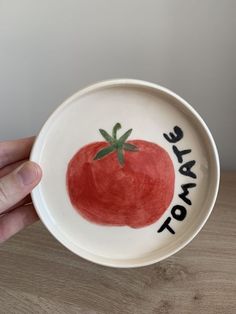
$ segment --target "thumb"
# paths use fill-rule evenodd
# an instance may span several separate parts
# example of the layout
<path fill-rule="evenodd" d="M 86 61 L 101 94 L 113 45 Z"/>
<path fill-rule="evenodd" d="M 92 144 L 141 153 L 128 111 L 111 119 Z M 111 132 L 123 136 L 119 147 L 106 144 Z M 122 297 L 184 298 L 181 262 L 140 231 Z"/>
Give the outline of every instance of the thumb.
<path fill-rule="evenodd" d="M 18 202 L 31 192 L 34 187 L 38 184 L 42 176 L 42 172 L 40 167 L 35 162 L 28 161 L 22 165 L 6 176 L 0 179 L 0 214 Z"/>

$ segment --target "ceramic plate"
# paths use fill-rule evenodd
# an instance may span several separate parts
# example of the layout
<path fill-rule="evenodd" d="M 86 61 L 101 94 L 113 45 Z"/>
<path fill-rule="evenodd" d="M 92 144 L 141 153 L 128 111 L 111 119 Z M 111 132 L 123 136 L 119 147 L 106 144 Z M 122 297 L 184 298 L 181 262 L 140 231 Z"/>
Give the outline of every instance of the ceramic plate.
<path fill-rule="evenodd" d="M 147 82 L 129 79 L 119 79 L 99 83 L 81 90 L 65 101 L 50 117 L 44 125 L 35 142 L 30 159 L 39 163 L 43 171 L 42 182 L 32 191 L 32 199 L 38 214 L 42 221 L 55 238 L 71 251 L 84 258 L 103 265 L 118 267 L 134 267 L 152 264 L 170 256 L 185 246 L 201 229 L 209 216 L 216 199 L 219 182 L 219 162 L 216 146 L 206 125 L 198 114 L 186 101 L 166 88 Z"/>

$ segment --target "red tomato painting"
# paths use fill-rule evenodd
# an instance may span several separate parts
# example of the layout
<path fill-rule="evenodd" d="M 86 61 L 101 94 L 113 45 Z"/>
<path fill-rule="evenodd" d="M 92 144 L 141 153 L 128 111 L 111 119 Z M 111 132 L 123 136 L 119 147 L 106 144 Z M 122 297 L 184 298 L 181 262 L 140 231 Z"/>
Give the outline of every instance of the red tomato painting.
<path fill-rule="evenodd" d="M 171 159 L 168 154 L 163 148 L 156 144 L 145 140 L 127 140 L 133 130 L 131 129 L 126 132 L 119 138 L 117 138 L 117 131 L 122 127 L 118 122 L 114 127 L 111 135 L 102 129 L 99 130 L 105 141 L 97 142 L 89 144 L 81 148 L 74 156 L 71 160 L 68 165 L 66 177 L 67 188 L 71 203 L 78 212 L 86 219 L 97 224 L 115 226 L 128 226 L 134 228 L 144 227 L 154 223 L 159 219 L 169 206 L 173 198 L 175 175 L 173 164 Z"/>

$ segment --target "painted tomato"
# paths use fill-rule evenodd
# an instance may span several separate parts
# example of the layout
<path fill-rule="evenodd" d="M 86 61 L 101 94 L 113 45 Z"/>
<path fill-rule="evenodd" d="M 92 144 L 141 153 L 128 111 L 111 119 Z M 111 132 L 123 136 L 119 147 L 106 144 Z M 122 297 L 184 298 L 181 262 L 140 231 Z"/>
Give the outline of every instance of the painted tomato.
<path fill-rule="evenodd" d="M 118 123 L 113 128 L 112 136 L 102 129 L 99 130 L 106 141 L 91 143 L 81 148 L 74 156 L 68 164 L 66 181 L 70 200 L 75 209 L 85 218 L 91 222 L 103 225 L 120 226 L 129 226 L 135 228 L 145 227 L 157 221 L 169 206 L 173 197 L 175 176 L 173 164 L 167 152 L 161 147 L 154 143 L 142 140 L 127 140 L 133 129 L 129 130 L 118 139 L 117 132 L 122 126 Z"/>

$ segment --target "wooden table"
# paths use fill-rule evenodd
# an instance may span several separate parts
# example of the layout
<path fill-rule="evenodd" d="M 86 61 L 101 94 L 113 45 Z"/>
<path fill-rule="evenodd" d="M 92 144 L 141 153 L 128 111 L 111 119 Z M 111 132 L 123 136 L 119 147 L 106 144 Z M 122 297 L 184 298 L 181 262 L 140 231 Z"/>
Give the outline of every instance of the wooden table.
<path fill-rule="evenodd" d="M 60 245 L 39 222 L 22 232 L 1 246 L 0 251 L 0 314 L 19 313 L 67 313 L 107 313 L 111 314 L 136 313 L 185 314 L 183 313 L 230 314 L 236 313 L 236 172 L 225 172 L 222 176 L 219 196 L 214 210 L 208 222 L 198 236 L 185 248 L 171 258 L 151 266 L 134 269 L 112 269 L 90 263 L 76 256 Z"/>

